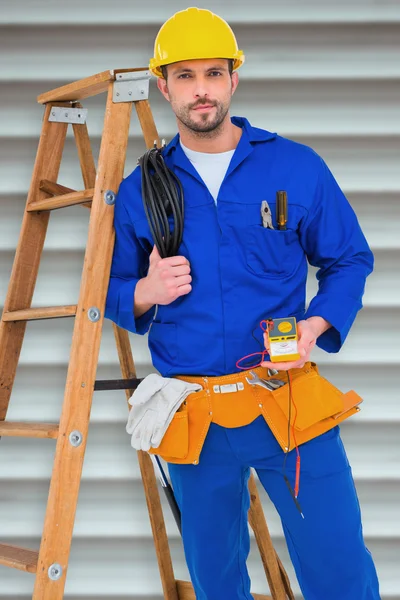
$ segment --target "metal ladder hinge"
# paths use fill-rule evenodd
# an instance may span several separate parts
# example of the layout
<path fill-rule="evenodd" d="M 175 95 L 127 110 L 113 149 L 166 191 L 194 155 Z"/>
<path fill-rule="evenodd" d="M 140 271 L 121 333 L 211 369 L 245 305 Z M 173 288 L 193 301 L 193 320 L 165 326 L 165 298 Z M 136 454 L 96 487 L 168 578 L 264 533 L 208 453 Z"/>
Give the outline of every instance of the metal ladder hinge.
<path fill-rule="evenodd" d="M 61 107 L 53 106 L 49 115 L 49 122 L 56 122 L 74 124 L 85 124 L 87 116 L 88 110 L 83 108 Z"/>
<path fill-rule="evenodd" d="M 140 72 L 118 73 L 116 76 L 116 80 L 113 87 L 113 102 L 117 103 L 143 100 L 148 99 L 149 93 L 149 89 L 150 71 L 138 71 Z"/>

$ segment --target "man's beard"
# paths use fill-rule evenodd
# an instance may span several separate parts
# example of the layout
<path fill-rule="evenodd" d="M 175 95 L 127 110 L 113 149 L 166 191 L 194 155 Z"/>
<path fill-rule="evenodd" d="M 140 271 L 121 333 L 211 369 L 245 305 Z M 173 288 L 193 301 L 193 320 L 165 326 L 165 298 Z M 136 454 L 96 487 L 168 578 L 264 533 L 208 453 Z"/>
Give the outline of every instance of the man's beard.
<path fill-rule="evenodd" d="M 208 101 L 202 101 L 190 106 L 181 108 L 176 114 L 176 116 L 180 122 L 199 137 L 211 137 L 217 133 L 227 114 L 230 106 L 225 106 L 221 103 L 211 103 Z M 201 120 L 198 122 L 191 118 L 191 110 L 195 107 L 207 105 L 208 104 L 212 104 L 216 109 L 214 117 L 210 119 L 210 114 L 208 113 L 201 115 Z"/>

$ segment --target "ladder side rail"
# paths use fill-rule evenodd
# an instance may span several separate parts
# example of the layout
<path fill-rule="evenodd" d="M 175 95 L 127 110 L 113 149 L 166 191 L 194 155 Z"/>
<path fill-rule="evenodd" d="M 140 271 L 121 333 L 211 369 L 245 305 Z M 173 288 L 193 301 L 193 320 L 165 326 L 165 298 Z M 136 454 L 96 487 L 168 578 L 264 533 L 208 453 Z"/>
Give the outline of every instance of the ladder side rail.
<path fill-rule="evenodd" d="M 262 562 L 272 596 L 273 600 L 287 600 L 287 590 L 284 581 L 286 573 L 283 568 L 283 574 L 270 535 L 256 485 L 254 475 L 252 472 L 248 484 L 250 496 L 249 523 L 254 533 L 259 550 Z M 290 600 L 294 600 L 294 597 L 289 595 Z"/>
<path fill-rule="evenodd" d="M 30 308 L 33 296 L 48 224 L 50 213 L 40 212 L 29 213 L 25 210 L 20 234 L 13 265 L 3 313 Z M 49 122 L 48 118 L 52 107 L 48 104 L 44 111 L 43 124 L 26 205 L 27 209 L 31 203 L 47 198 L 47 194 L 39 188 L 41 180 L 46 179 L 57 181 L 68 124 Z M 15 378 L 19 358 L 26 328 L 26 321 L 6 322 L 2 320 L 0 324 L 0 421 L 5 419 Z"/>
<path fill-rule="evenodd" d="M 68 372 L 47 507 L 33 596 L 33 600 L 62 600 L 64 589 L 87 437 L 92 399 L 100 345 L 105 303 L 113 250 L 113 209 L 104 200 L 104 190 L 117 190 L 123 175 L 132 103 L 114 104 L 112 100 L 113 84 L 109 83 L 104 125 L 97 175 L 89 225 L 88 238 L 85 254 L 77 312 L 73 334 Z M 56 573 L 56 579 L 49 578 L 49 573 Z"/>
<path fill-rule="evenodd" d="M 147 453 L 139 451 L 138 458 L 154 540 L 157 559 L 164 593 L 165 600 L 179 600 L 178 591 L 173 569 L 171 554 L 162 507 L 158 490 L 152 461 Z M 153 147 L 154 143 L 160 146 L 160 140 L 151 109 L 149 101 L 145 99 L 134 103 L 136 111 L 147 149 Z M 127 331 L 123 332 L 115 326 L 115 333 L 120 360 L 122 373 L 124 378 L 137 378 Z M 133 393 L 132 389 L 128 397 Z"/>
<path fill-rule="evenodd" d="M 138 451 L 137 455 L 143 484 L 154 542 L 164 596 L 165 600 L 180 600 L 178 593 L 173 567 L 170 549 L 161 502 L 159 492 L 152 462 L 148 454 L 142 451 Z M 115 337 L 122 375 L 124 379 L 129 379 L 136 378 L 136 370 L 132 353 L 128 332 L 113 324 L 114 333 Z M 127 401 L 135 391 L 131 389 L 125 389 Z"/>
<path fill-rule="evenodd" d="M 90 189 L 95 187 L 96 175 L 96 168 L 86 123 L 84 124 L 73 124 L 73 130 L 78 153 L 79 160 L 85 189 Z M 82 108 L 82 104 L 78 103 L 74 106 L 78 108 Z M 82 205 L 91 208 L 91 203 L 84 204 Z"/>

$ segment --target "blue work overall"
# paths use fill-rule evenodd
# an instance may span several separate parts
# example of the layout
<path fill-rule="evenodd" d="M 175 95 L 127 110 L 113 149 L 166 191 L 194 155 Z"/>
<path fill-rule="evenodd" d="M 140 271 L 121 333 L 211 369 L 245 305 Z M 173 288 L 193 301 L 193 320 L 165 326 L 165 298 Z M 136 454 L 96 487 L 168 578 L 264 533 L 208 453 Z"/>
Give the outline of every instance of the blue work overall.
<path fill-rule="evenodd" d="M 373 257 L 352 209 L 324 161 L 312 149 L 264 130 L 252 127 L 245 118 L 233 117 L 231 121 L 243 131 L 221 186 L 216 202 L 184 153 L 177 135 L 163 151 L 165 162 L 178 176 L 185 192 L 184 237 L 178 253 L 190 260 L 193 290 L 168 305 L 154 307 L 135 320 L 133 312 L 135 286 L 147 274 L 150 254 L 154 245 L 141 198 L 141 176 L 139 166 L 121 184 L 115 206 L 116 237 L 105 316 L 127 330 L 143 335 L 149 331 L 149 344 L 153 365 L 163 376 L 184 375 L 224 375 L 237 372 L 236 360 L 260 349 L 263 332 L 258 328 L 259 345 L 251 334 L 262 319 L 294 316 L 299 320 L 320 315 L 333 325 L 316 340 L 319 347 L 328 352 L 339 351 L 361 306 L 366 278 L 373 268 Z M 249 548 L 247 521 L 249 467 L 254 467 L 281 518 L 288 547 L 305 600 L 379 600 L 378 582 L 372 558 L 363 541 L 360 511 L 351 471 L 339 434 L 339 426 L 301 446 L 301 481 L 299 499 L 305 519 L 297 510 L 282 476 L 283 453 L 262 416 L 245 427 L 226 429 L 212 423 L 197 465 L 169 465 L 171 480 L 181 510 L 184 549 L 197 600 L 250 600 L 250 584 L 245 563 Z M 275 217 L 276 190 L 286 190 L 288 199 L 287 231 L 278 230 Z M 308 263 L 317 266 L 318 292 L 306 310 L 305 303 Z M 260 207 L 264 199 L 270 205 L 275 230 L 262 227 Z M 293 484 L 295 451 L 288 454 L 286 471 Z"/>

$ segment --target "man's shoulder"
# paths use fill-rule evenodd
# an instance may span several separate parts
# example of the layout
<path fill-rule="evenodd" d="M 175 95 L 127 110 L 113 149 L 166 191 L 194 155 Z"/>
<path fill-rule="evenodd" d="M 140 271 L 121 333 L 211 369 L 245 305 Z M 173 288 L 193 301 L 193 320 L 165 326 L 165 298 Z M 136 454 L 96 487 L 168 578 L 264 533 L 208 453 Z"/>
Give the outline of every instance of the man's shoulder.
<path fill-rule="evenodd" d="M 137 165 L 130 174 L 123 178 L 120 184 L 120 190 L 129 191 L 133 191 L 135 190 L 141 192 L 141 171 L 139 165 Z"/>
<path fill-rule="evenodd" d="M 282 182 L 296 181 L 296 185 L 306 186 L 308 190 L 308 195 L 312 196 L 317 185 L 324 171 L 325 165 L 323 158 L 311 147 L 305 144 L 276 133 L 272 134 L 267 130 L 263 130 L 259 128 L 253 128 L 253 131 L 258 129 L 257 137 L 265 136 L 261 143 L 257 143 L 253 145 L 254 151 L 248 165 L 264 173 L 267 164 L 272 168 L 275 178 Z M 271 137 L 267 139 L 269 133 Z"/>
<path fill-rule="evenodd" d="M 291 163 L 295 163 L 303 168 L 314 171 L 319 170 L 323 163 L 322 157 L 311 147 L 305 144 L 286 137 L 276 132 L 272 132 L 267 129 L 253 126 L 244 118 L 236 118 L 244 123 L 247 130 L 250 136 L 250 140 L 254 142 L 263 142 L 256 144 L 257 150 L 263 154 L 273 155 L 278 158 L 280 164 Z"/>
<path fill-rule="evenodd" d="M 288 160 L 293 160 L 300 161 L 302 164 L 311 168 L 320 168 L 323 161 L 322 157 L 310 146 L 278 134 L 277 133 L 275 139 L 277 146 L 277 150 L 282 157 L 286 156 Z"/>

